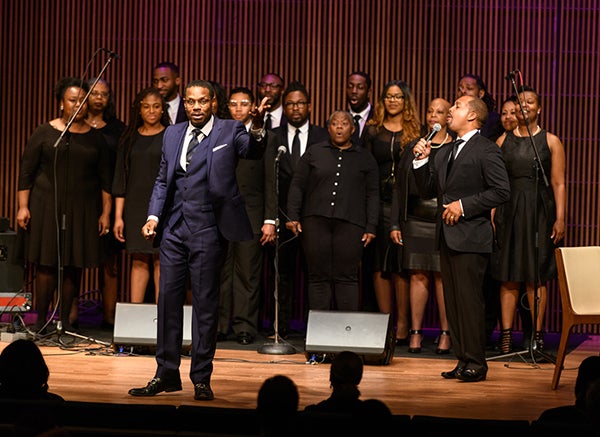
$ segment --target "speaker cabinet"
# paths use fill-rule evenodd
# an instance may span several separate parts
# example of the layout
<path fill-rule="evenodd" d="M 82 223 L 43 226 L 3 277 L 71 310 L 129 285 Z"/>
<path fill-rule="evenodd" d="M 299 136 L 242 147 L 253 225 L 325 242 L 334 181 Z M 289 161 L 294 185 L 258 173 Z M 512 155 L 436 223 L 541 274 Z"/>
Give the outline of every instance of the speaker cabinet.
<path fill-rule="evenodd" d="M 22 292 L 24 281 L 24 268 L 22 264 L 15 263 L 15 253 L 16 234 L 14 231 L 0 232 L 0 292 L 9 292 L 11 293 Z"/>
<path fill-rule="evenodd" d="M 113 342 L 115 346 L 156 346 L 157 338 L 157 304 L 136 303 L 122 303 L 118 302 L 116 306 L 115 320 L 113 338 Z M 184 309 L 183 334 L 183 347 L 190 348 L 192 339 L 191 330 L 192 306 L 185 304 Z"/>
<path fill-rule="evenodd" d="M 345 350 L 352 351 L 362 356 L 365 364 L 380 364 L 385 365 L 390 363 L 393 357 L 395 346 L 395 339 L 391 324 L 390 314 L 362 312 L 323 311 L 310 310 L 308 317 L 305 351 L 308 355 L 312 353 L 321 353 L 334 354 Z"/>

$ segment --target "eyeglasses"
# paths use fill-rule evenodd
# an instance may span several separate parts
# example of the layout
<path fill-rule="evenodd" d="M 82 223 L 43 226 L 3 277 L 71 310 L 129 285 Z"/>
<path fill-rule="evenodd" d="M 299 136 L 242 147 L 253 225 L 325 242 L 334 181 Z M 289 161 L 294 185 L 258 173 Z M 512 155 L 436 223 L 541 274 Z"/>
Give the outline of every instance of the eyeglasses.
<path fill-rule="evenodd" d="M 258 86 L 262 88 L 266 88 L 268 87 L 272 89 L 278 89 L 282 87 L 282 85 L 277 83 L 269 83 L 262 82 L 258 83 Z"/>
<path fill-rule="evenodd" d="M 91 96 L 96 97 L 108 98 L 109 97 L 109 93 L 107 92 L 96 91 L 92 91 L 90 94 Z"/>
<path fill-rule="evenodd" d="M 405 98 L 405 96 L 400 94 L 393 95 L 389 95 L 389 94 L 384 96 L 384 99 L 390 101 L 397 101 L 404 100 Z"/>
<path fill-rule="evenodd" d="M 252 102 L 248 100 L 244 100 L 238 101 L 234 100 L 230 100 L 229 102 L 229 106 L 232 107 L 240 106 L 245 107 L 246 107 L 250 106 Z"/>
<path fill-rule="evenodd" d="M 198 99 L 198 100 L 190 98 L 188 98 L 184 100 L 184 104 L 190 107 L 192 107 L 196 105 L 196 103 L 200 105 L 201 106 L 205 106 L 211 103 L 211 99 L 206 98 Z"/>
<path fill-rule="evenodd" d="M 303 108 L 309 103 L 306 101 L 299 101 L 297 102 L 288 102 L 284 103 L 284 106 L 289 109 L 290 108 L 294 108 L 292 107 L 296 106 L 299 108 Z"/>

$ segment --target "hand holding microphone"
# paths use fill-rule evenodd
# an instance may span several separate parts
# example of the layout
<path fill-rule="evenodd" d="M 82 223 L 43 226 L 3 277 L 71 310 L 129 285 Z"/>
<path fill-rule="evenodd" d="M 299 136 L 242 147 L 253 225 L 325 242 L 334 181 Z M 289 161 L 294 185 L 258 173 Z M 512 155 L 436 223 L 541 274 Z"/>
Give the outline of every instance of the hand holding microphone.
<path fill-rule="evenodd" d="M 435 123 L 432 128 L 432 129 L 428 135 L 420 140 L 415 147 L 415 159 L 424 158 L 430 154 L 428 153 L 423 157 L 424 150 L 429 148 L 428 144 L 433 138 L 441 129 L 441 125 L 439 123 Z"/>

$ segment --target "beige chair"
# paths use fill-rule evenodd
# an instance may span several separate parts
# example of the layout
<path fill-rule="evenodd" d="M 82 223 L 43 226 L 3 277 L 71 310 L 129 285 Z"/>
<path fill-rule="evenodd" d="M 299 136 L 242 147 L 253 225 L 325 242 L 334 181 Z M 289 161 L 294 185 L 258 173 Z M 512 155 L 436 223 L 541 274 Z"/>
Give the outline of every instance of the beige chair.
<path fill-rule="evenodd" d="M 600 246 L 589 246 L 587 247 L 562 247 L 555 250 L 562 307 L 562 331 L 557 355 L 552 383 L 552 390 L 557 389 L 565 358 L 568 341 L 573 326 L 583 324 L 600 324 Z"/>

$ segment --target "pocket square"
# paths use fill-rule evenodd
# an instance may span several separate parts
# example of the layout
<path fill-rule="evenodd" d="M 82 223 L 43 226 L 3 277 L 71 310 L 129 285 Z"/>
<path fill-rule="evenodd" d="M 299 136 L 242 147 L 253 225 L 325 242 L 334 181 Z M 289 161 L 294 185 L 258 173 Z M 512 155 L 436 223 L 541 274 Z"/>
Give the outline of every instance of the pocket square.
<path fill-rule="evenodd" d="M 223 148 L 228 146 L 227 142 L 226 144 L 224 144 L 214 147 L 212 151 L 215 152 Z"/>

